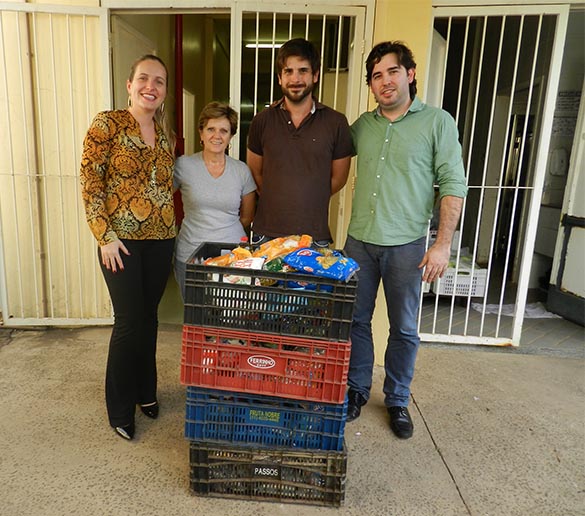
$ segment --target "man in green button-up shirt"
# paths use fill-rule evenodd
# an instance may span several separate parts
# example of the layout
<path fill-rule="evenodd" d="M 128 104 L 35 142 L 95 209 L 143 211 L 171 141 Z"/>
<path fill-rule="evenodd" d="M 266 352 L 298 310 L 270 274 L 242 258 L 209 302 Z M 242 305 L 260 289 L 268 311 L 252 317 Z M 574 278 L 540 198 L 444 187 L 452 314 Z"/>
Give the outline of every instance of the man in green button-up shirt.
<path fill-rule="evenodd" d="M 374 356 L 371 322 L 380 279 L 383 283 L 390 323 L 390 333 L 386 350 L 384 392 L 392 431 L 400 438 L 410 438 L 413 432 L 413 424 L 407 408 L 419 340 L 417 329 L 417 314 L 422 280 L 430 282 L 443 275 L 448 266 L 452 238 L 458 223 L 463 200 L 467 190 L 456 123 L 446 111 L 423 104 L 416 96 L 416 65 L 410 50 L 401 42 L 383 42 L 373 48 L 366 61 L 367 82 L 378 104 L 374 111 L 364 113 L 351 127 L 357 159 L 357 172 L 352 211 L 345 251 L 360 264 L 358 287 L 351 333 L 352 347 L 349 374 L 349 391 L 348 422 L 358 417 L 370 394 Z M 425 237 L 435 201 L 435 184 L 440 198 L 440 222 L 435 243 L 425 252 Z"/>

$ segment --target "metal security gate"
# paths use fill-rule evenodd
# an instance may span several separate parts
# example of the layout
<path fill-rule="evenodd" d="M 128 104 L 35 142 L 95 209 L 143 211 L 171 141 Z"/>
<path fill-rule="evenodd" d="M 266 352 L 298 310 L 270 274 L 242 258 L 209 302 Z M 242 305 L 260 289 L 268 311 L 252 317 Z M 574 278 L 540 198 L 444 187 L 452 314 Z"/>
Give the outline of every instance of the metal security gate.
<path fill-rule="evenodd" d="M 2 3 L 0 19 L 0 57 L 2 61 L 0 80 L 0 208 L 0 325 L 84 324 L 111 321 L 111 309 L 106 289 L 98 273 L 95 244 L 85 226 L 79 191 L 78 175 L 83 137 L 94 114 L 109 105 L 109 92 L 101 86 L 109 83 L 109 69 L 107 65 L 107 28 L 105 10 L 97 8 L 49 7 L 28 4 Z"/>
<path fill-rule="evenodd" d="M 436 8 L 434 14 L 434 28 L 427 102 L 443 107 L 452 114 L 458 125 L 469 189 L 469 194 L 464 204 L 460 226 L 453 243 L 450 268 L 443 279 L 428 287 L 429 293 L 422 296 L 419 323 L 422 339 L 428 341 L 518 346 L 522 327 L 549 145 L 568 15 L 568 6 L 502 6 L 495 8 Z M 430 239 L 439 221 L 431 221 Z M 504 316 L 511 306 L 512 317 Z"/>
<path fill-rule="evenodd" d="M 300 37 L 311 40 L 319 50 L 322 59 L 317 97 L 319 101 L 345 114 L 351 124 L 367 107 L 367 89 L 364 84 L 365 66 L 365 49 L 370 48 L 373 29 L 373 8 L 316 3 L 288 3 L 281 8 L 258 8 L 258 3 L 236 3 L 232 31 L 232 45 L 233 67 L 231 96 L 233 104 L 240 106 L 241 126 L 238 142 L 234 142 L 233 154 L 245 161 L 245 143 L 249 125 L 254 115 L 282 96 L 276 77 L 275 62 L 277 50 L 281 44 L 292 38 Z M 348 185 L 332 198 L 330 208 L 330 229 L 337 246 L 344 244 L 351 205 L 351 186 Z"/>

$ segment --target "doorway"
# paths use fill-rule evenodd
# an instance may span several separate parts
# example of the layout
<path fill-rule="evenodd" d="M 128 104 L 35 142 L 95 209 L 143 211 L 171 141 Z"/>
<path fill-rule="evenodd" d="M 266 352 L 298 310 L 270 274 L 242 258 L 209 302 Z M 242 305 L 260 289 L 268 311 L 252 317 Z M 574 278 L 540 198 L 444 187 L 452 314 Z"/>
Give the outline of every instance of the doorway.
<path fill-rule="evenodd" d="M 469 190 L 463 209 L 460 225 L 452 250 L 451 263 L 445 277 L 431 286 L 421 301 L 420 331 L 424 340 L 499 345 L 518 345 L 528 294 L 528 287 L 537 221 L 550 137 L 550 123 L 553 116 L 566 28 L 568 10 L 567 6 L 549 9 L 527 6 L 497 8 L 437 8 L 435 12 L 433 45 L 431 59 L 443 80 L 426 96 L 452 115 L 458 126 Z M 505 317 L 505 305 L 514 306 L 514 317 Z"/>
<path fill-rule="evenodd" d="M 239 128 L 230 145 L 230 155 L 243 161 L 246 157 L 246 141 L 250 123 L 255 115 L 281 96 L 275 68 L 276 53 L 280 45 L 291 38 L 302 37 L 314 42 L 322 57 L 319 86 L 315 93 L 318 100 L 343 113 L 352 121 L 362 111 L 363 59 L 361 42 L 365 41 L 365 7 L 321 5 L 291 5 L 281 8 L 258 9 L 256 5 L 241 3 L 233 10 L 212 10 L 178 13 L 173 12 L 113 11 L 111 16 L 112 36 L 112 67 L 114 106 L 121 109 L 126 107 L 125 83 L 130 66 L 136 58 L 150 50 L 163 59 L 169 70 L 169 90 L 165 104 L 178 134 L 177 155 L 201 151 L 196 123 L 202 108 L 210 101 L 217 100 L 228 103 L 239 113 Z M 330 223 L 332 236 L 339 242 L 345 237 L 351 194 L 343 190 L 333 197 L 330 204 Z M 171 277 L 161 304 L 161 321 L 182 323 L 182 304 L 175 282 Z M 178 222 L 183 218 L 180 197 L 175 196 Z"/>

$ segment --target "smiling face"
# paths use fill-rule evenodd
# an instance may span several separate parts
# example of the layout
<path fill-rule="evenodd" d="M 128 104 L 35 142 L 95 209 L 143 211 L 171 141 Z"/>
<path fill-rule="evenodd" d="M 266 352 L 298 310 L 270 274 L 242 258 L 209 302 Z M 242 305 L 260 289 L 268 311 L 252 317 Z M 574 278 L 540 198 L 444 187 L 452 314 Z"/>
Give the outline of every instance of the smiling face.
<path fill-rule="evenodd" d="M 319 71 L 313 72 L 309 61 L 295 56 L 291 56 L 287 60 L 278 78 L 283 93 L 288 100 L 294 103 L 299 103 L 312 93 L 318 80 Z"/>
<path fill-rule="evenodd" d="M 204 127 L 199 131 L 204 150 L 215 153 L 224 153 L 232 137 L 231 130 L 231 124 L 227 117 L 217 118 L 209 119 Z"/>
<path fill-rule="evenodd" d="M 165 99 L 167 92 L 167 75 L 164 66 L 156 60 L 147 59 L 137 64 L 132 78 L 127 81 L 127 90 L 131 100 L 132 109 L 145 111 L 154 113 L 158 107 L 162 104 Z"/>
<path fill-rule="evenodd" d="M 371 91 L 383 112 L 394 116 L 399 115 L 406 111 L 411 102 L 409 87 L 415 76 L 415 69 L 408 70 L 403 66 L 399 64 L 396 54 L 392 53 L 388 53 L 382 57 L 380 61 L 373 67 L 370 83 Z"/>

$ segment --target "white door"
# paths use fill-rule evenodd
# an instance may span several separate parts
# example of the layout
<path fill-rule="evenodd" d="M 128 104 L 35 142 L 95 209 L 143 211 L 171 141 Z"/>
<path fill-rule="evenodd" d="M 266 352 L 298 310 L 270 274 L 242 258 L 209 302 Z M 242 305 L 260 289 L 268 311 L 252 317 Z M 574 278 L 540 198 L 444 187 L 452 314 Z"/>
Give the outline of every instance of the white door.
<path fill-rule="evenodd" d="M 65 7 L 10 3 L 3 4 L 0 16 L 0 54 L 3 64 L 0 80 L 0 269 L 0 294 L 1 324 L 8 326 L 58 324 L 83 324 L 110 321 L 111 313 L 109 299 L 97 266 L 96 246 L 85 225 L 79 190 L 79 167 L 83 137 L 95 113 L 110 106 L 106 9 Z"/>

